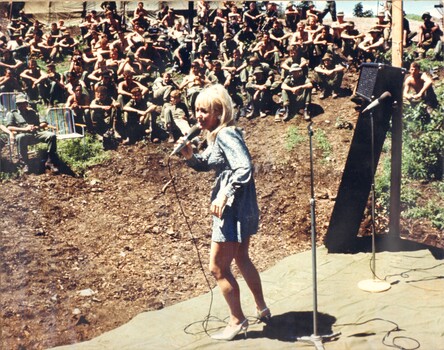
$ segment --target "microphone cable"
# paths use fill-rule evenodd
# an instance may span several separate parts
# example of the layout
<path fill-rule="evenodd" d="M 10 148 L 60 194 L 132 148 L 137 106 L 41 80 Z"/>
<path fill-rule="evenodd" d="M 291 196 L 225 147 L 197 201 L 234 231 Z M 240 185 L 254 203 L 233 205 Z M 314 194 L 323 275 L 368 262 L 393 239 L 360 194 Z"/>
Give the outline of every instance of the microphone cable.
<path fill-rule="evenodd" d="M 196 332 L 188 331 L 190 327 L 196 324 L 201 323 L 204 332 L 208 337 L 212 337 L 208 332 L 208 323 L 212 320 L 219 322 L 225 322 L 214 316 L 211 316 L 211 312 L 214 298 L 214 293 L 204 267 L 199 249 L 197 245 L 196 239 L 193 234 L 191 226 L 189 222 L 178 193 L 174 177 L 172 173 L 170 161 L 171 161 L 171 157 L 168 157 L 168 162 L 167 162 L 169 177 L 170 175 L 170 182 L 172 185 L 177 202 L 178 202 L 181 213 L 184 218 L 187 227 L 197 254 L 199 265 L 205 279 L 207 285 L 210 292 L 210 301 L 209 308 L 207 314 L 203 320 L 197 321 L 187 325 L 184 329 L 185 334 L 197 335 L 203 332 Z"/>
<path fill-rule="evenodd" d="M 421 345 L 418 340 L 411 337 L 405 336 L 394 336 L 390 344 L 387 339 L 393 332 L 397 332 L 404 331 L 403 329 L 399 328 L 399 325 L 392 321 L 381 318 L 373 318 L 362 322 L 356 323 L 338 324 L 333 326 L 337 327 L 352 326 L 358 326 L 363 325 L 369 323 L 373 321 L 383 321 L 394 325 L 394 328 L 388 330 L 384 336 L 381 341 L 385 346 L 402 350 L 414 350 L 419 349 Z M 411 341 L 415 344 L 408 348 L 404 346 L 397 344 L 397 340 L 404 340 Z M 356 334 L 349 336 L 361 336 L 361 334 Z"/>

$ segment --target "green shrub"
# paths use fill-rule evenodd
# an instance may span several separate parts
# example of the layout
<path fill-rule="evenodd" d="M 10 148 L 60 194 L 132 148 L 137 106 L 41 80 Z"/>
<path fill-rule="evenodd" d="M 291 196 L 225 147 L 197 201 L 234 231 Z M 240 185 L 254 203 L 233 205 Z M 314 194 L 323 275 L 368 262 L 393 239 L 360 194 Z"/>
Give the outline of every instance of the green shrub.
<path fill-rule="evenodd" d="M 444 90 L 442 86 L 436 89 L 436 93 L 438 97 L 439 107 L 432 111 L 427 111 L 427 106 L 421 102 L 415 106 L 405 105 L 404 110 L 403 154 L 404 159 L 403 170 L 403 174 L 413 179 L 430 180 L 442 180 L 443 172 L 444 138 L 444 100 L 443 96 Z"/>
<path fill-rule="evenodd" d="M 58 153 L 62 162 L 66 163 L 75 174 L 81 176 L 90 167 L 102 163 L 110 158 L 110 153 L 103 150 L 103 147 L 101 142 L 89 135 L 85 135 L 85 140 L 81 139 L 77 139 L 58 142 Z"/>
<path fill-rule="evenodd" d="M 439 106 L 433 110 L 427 110 L 427 106 L 423 102 L 415 105 L 405 104 L 403 110 L 403 142 L 402 163 L 401 200 L 402 217 L 414 219 L 427 219 L 435 228 L 444 229 L 444 184 L 442 180 L 444 161 L 444 106 L 444 86 L 435 83 L 435 91 L 438 98 Z M 375 188 L 378 207 L 383 211 L 388 210 L 390 199 L 390 157 L 383 154 L 381 158 L 382 168 L 378 171 L 375 181 Z M 390 135 L 383 146 L 384 151 L 390 143 Z M 427 183 L 426 188 L 423 183 Z"/>
<path fill-rule="evenodd" d="M 405 218 L 409 218 L 416 219 L 426 218 L 430 220 L 433 226 L 441 230 L 444 229 L 444 208 L 441 206 L 437 206 L 435 200 L 430 200 L 423 206 L 419 206 L 409 209 L 404 212 L 402 216 Z"/>

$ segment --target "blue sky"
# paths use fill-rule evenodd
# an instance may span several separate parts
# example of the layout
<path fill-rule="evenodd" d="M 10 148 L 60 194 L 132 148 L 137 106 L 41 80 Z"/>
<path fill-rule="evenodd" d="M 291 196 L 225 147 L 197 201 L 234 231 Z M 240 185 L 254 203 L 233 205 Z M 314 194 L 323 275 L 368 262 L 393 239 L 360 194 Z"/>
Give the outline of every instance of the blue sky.
<path fill-rule="evenodd" d="M 414 14 L 421 15 L 425 12 L 430 12 L 436 19 L 440 19 L 441 15 L 437 12 L 434 6 L 440 3 L 440 0 L 432 1 L 420 1 L 422 0 L 415 1 L 411 0 L 409 1 L 403 1 L 404 11 L 408 14 Z M 362 2 L 365 10 L 372 10 L 375 16 L 378 10 L 378 3 L 379 5 L 379 9 L 382 10 L 384 1 L 355 1 L 357 0 L 350 1 L 347 0 L 343 1 L 336 1 L 338 11 L 343 11 L 346 17 L 353 15 L 353 10 L 355 6 L 358 2 Z M 316 8 L 320 9 L 324 8 L 325 1 L 314 1 Z"/>

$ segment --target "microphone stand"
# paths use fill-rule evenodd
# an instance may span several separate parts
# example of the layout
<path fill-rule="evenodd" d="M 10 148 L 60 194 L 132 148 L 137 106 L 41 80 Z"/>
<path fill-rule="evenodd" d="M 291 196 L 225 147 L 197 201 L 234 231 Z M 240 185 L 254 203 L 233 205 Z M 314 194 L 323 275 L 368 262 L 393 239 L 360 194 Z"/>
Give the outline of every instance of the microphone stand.
<path fill-rule="evenodd" d="M 391 288 L 391 285 L 387 282 L 376 278 L 376 261 L 375 228 L 375 172 L 374 131 L 374 121 L 373 110 L 370 111 L 371 137 L 371 224 L 372 246 L 372 251 L 371 268 L 373 276 L 373 279 L 363 280 L 358 283 L 358 287 L 362 290 L 369 292 L 382 292 L 387 290 Z"/>
<path fill-rule="evenodd" d="M 312 126 L 313 122 L 311 120 L 307 128 L 309 137 L 310 159 L 310 182 L 311 196 L 310 200 L 311 222 L 311 234 L 312 256 L 312 267 L 313 289 L 313 334 L 309 336 L 298 337 L 297 340 L 299 341 L 313 344 L 317 350 L 324 350 L 323 340 L 330 340 L 337 339 L 340 333 L 333 333 L 329 335 L 323 335 L 325 336 L 318 335 L 317 326 L 317 278 L 316 255 L 316 230 L 315 207 L 314 179 L 313 160 L 313 150 L 312 141 L 313 133 Z"/>

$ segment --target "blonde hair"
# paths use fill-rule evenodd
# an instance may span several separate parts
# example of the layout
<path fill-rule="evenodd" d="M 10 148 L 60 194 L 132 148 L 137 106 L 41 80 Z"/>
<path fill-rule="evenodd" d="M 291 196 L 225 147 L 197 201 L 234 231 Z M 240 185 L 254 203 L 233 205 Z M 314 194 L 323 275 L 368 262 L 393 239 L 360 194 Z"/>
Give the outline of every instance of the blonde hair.
<path fill-rule="evenodd" d="M 205 88 L 200 92 L 196 99 L 195 103 L 196 107 L 198 105 L 204 106 L 214 113 L 220 121 L 219 125 L 216 129 L 209 133 L 208 138 L 209 141 L 214 141 L 218 133 L 222 128 L 235 125 L 233 109 L 233 103 L 231 98 L 226 89 L 220 84 L 216 84 Z"/>

